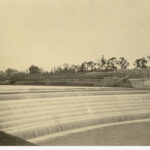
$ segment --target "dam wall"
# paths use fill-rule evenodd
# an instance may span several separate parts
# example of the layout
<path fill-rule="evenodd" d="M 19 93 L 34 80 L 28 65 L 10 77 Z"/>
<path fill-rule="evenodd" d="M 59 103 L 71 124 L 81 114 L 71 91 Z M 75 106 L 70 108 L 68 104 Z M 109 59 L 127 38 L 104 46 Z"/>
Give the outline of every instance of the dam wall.
<path fill-rule="evenodd" d="M 106 126 L 110 124 L 139 120 L 150 119 L 150 90 L 142 90 L 130 88 L 124 88 L 126 89 L 118 88 L 104 88 L 96 87 L 90 88 L 80 87 L 76 88 L 56 87 L 39 87 L 36 89 L 34 89 L 38 87 L 28 87 L 22 88 L 22 86 L 9 87 L 5 86 L 5 88 L 1 86 L 0 103 L 0 131 L 4 132 L 24 140 L 28 141 L 37 145 L 52 145 L 55 143 L 54 140 L 65 136 L 69 137 L 73 134 L 91 127 L 98 126 Z M 93 140 L 97 138 L 93 135 Z"/>
<path fill-rule="evenodd" d="M 129 79 L 130 82 L 132 87 L 137 88 L 146 88 L 150 89 L 150 79 L 147 79 L 143 78 L 141 79 Z"/>

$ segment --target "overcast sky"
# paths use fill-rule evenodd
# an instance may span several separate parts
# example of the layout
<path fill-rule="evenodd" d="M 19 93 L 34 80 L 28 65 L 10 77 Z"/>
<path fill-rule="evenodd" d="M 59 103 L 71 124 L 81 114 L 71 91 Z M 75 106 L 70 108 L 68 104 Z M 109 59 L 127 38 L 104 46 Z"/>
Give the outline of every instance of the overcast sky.
<path fill-rule="evenodd" d="M 52 67 L 66 63 L 73 64 L 79 64 L 84 61 L 94 60 L 94 61 L 101 57 L 101 55 L 105 55 L 108 57 L 114 56 L 118 57 L 123 56 L 132 63 L 136 58 L 144 56 L 150 55 L 150 0 L 0 0 L 0 70 L 4 70 L 8 67 L 24 70 L 33 64 L 48 70 Z"/>

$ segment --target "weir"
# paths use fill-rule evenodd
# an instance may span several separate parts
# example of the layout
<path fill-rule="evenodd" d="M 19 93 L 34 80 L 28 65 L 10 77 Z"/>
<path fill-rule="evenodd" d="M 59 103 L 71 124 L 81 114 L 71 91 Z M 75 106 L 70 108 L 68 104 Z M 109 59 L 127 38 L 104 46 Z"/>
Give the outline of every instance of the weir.
<path fill-rule="evenodd" d="M 137 88 L 139 88 L 150 89 L 150 79 L 148 78 L 138 78 L 140 79 L 136 78 L 138 79 L 129 79 L 132 87 Z"/>
<path fill-rule="evenodd" d="M 67 134 L 71 134 L 76 131 L 84 129 L 89 127 L 93 127 L 99 125 L 108 125 L 113 123 L 117 123 L 144 119 L 150 119 L 150 92 L 147 90 L 122 89 L 108 88 L 86 88 L 82 87 L 78 88 L 52 87 L 33 87 L 27 86 L 14 88 L 13 90 L 9 87 L 5 86 L 5 88 L 0 87 L 3 92 L 0 96 L 0 130 L 28 141 L 38 145 L 47 145 L 50 141 L 59 136 L 62 136 Z"/>

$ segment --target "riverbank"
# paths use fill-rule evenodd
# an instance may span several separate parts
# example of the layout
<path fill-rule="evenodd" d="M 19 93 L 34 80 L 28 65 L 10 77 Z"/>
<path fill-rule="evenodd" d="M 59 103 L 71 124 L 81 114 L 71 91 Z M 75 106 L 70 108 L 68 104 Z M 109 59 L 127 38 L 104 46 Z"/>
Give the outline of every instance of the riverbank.
<path fill-rule="evenodd" d="M 121 70 L 105 72 L 104 71 L 100 72 L 78 72 L 74 73 L 72 72 L 54 73 L 50 73 L 32 74 L 23 73 L 19 72 L 14 74 L 10 74 L 6 75 L 7 74 L 0 75 L 0 85 L 39 85 L 58 86 L 90 86 L 109 87 L 134 87 L 133 82 L 131 82 L 131 79 L 146 79 L 150 78 L 150 69 L 133 69 L 129 70 Z"/>
<path fill-rule="evenodd" d="M 88 72 L 86 73 L 69 73 L 51 74 L 17 74 L 6 76 L 1 76 L 0 79 L 0 84 L 3 85 L 40 85 L 59 86 L 91 86 L 116 87 L 131 87 L 129 80 L 124 76 L 123 75 L 119 76 L 117 76 L 113 73 L 94 72 Z"/>

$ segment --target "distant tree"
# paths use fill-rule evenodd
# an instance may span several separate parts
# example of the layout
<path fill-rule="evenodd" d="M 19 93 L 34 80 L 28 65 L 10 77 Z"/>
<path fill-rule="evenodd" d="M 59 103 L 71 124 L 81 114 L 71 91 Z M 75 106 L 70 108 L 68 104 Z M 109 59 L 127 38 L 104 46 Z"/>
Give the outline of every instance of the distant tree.
<path fill-rule="evenodd" d="M 75 72 L 79 72 L 80 68 L 80 66 L 79 65 L 75 65 L 74 68 L 75 68 Z"/>
<path fill-rule="evenodd" d="M 63 72 L 68 72 L 69 70 L 69 64 L 65 64 L 67 63 L 63 64 L 63 70 L 62 68 Z"/>
<path fill-rule="evenodd" d="M 147 64 L 149 68 L 150 66 L 150 56 L 147 56 Z"/>
<path fill-rule="evenodd" d="M 105 70 L 107 66 L 107 60 L 104 56 L 103 54 L 100 60 L 99 60 L 97 64 L 98 66 L 98 70 Z"/>
<path fill-rule="evenodd" d="M 111 71 L 116 70 L 117 70 L 117 61 L 116 57 L 114 57 L 110 58 L 107 62 L 107 70 L 113 70 Z"/>
<path fill-rule="evenodd" d="M 147 59 L 150 60 L 150 56 L 147 56 Z"/>
<path fill-rule="evenodd" d="M 30 74 L 34 74 L 41 73 L 42 72 L 40 68 L 37 66 L 32 65 L 32 66 L 29 67 L 29 72 Z"/>
<path fill-rule="evenodd" d="M 97 62 L 95 62 L 94 69 L 94 71 L 100 71 L 99 61 Z"/>
<path fill-rule="evenodd" d="M 44 74 L 46 72 L 45 69 L 41 68 L 39 68 L 41 73 Z"/>
<path fill-rule="evenodd" d="M 92 71 L 94 70 L 96 64 L 92 61 L 88 61 L 90 62 L 87 62 L 87 70 Z"/>
<path fill-rule="evenodd" d="M 77 70 L 76 65 L 72 65 L 69 67 L 69 71 L 72 72 L 77 72 Z"/>
<path fill-rule="evenodd" d="M 13 74 L 19 72 L 15 69 L 9 68 L 7 69 L 6 69 L 5 73 L 8 75 Z"/>
<path fill-rule="evenodd" d="M 61 66 L 58 66 L 56 69 L 57 74 L 58 73 L 63 72 L 63 70 Z"/>
<path fill-rule="evenodd" d="M 4 73 L 4 72 L 0 70 L 0 75 L 3 75 Z"/>
<path fill-rule="evenodd" d="M 141 57 L 143 58 L 136 59 L 134 63 L 134 66 L 138 69 L 142 69 L 147 68 L 147 62 L 148 62 L 145 57 Z"/>
<path fill-rule="evenodd" d="M 57 68 L 55 67 L 54 67 L 51 69 L 52 73 L 56 73 L 57 72 Z"/>
<path fill-rule="evenodd" d="M 79 68 L 80 73 L 81 72 L 83 72 L 87 71 L 87 62 L 83 62 Z"/>
<path fill-rule="evenodd" d="M 123 70 L 127 69 L 128 65 L 129 67 L 129 63 L 124 57 L 120 57 L 118 61 L 117 62 L 117 63 L 120 67 L 121 70 Z"/>

